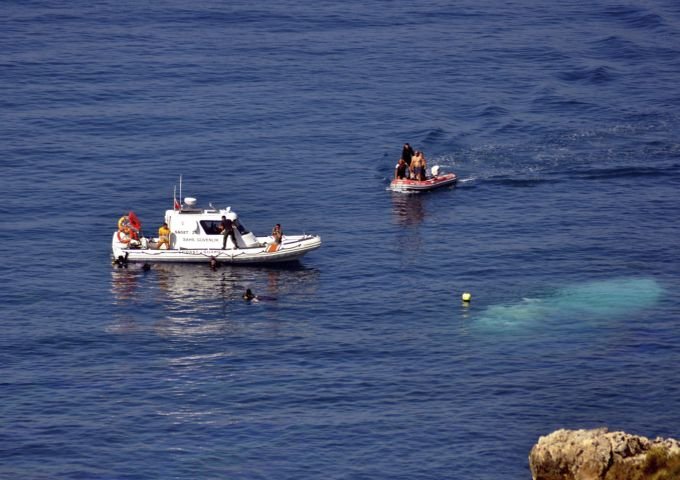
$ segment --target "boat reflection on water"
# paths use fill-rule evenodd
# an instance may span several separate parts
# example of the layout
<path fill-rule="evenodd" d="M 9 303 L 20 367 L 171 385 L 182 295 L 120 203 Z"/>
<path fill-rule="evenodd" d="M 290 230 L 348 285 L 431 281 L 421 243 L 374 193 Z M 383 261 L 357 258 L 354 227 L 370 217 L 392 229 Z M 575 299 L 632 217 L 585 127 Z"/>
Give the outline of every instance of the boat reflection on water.
<path fill-rule="evenodd" d="M 233 329 L 235 324 L 245 320 L 242 309 L 249 305 L 241 297 L 248 287 L 260 298 L 260 304 L 274 306 L 268 309 L 273 312 L 280 303 L 285 302 L 292 297 L 313 295 L 319 286 L 319 271 L 296 263 L 256 267 L 222 266 L 214 269 L 204 264 L 155 264 L 146 269 L 136 263 L 126 268 L 113 268 L 111 274 L 111 289 L 117 309 L 116 324 L 109 329 L 117 332 L 153 328 L 156 332 L 165 336 L 204 334 Z M 154 325 L 149 325 L 149 317 L 153 319 Z"/>
<path fill-rule="evenodd" d="M 316 289 L 318 274 L 316 269 L 305 267 L 298 263 L 285 266 L 257 266 L 246 267 L 225 265 L 214 269 L 203 265 L 165 264 L 153 265 L 152 270 L 158 276 L 158 286 L 167 294 L 167 299 L 182 303 L 191 303 L 205 299 L 217 298 L 224 299 L 240 299 L 246 288 L 251 288 L 256 294 L 267 295 L 275 300 L 280 296 L 289 293 L 308 293 Z"/>
<path fill-rule="evenodd" d="M 120 265 L 119 268 L 113 268 L 111 272 L 111 291 L 114 296 L 115 304 L 128 302 L 135 300 L 138 294 L 138 278 L 145 272 L 139 268 L 123 268 Z"/>
<path fill-rule="evenodd" d="M 149 299 L 148 294 L 153 293 L 156 301 L 192 304 L 201 300 L 240 298 L 246 287 L 274 298 L 287 293 L 299 293 L 308 294 L 316 290 L 319 272 L 315 269 L 296 264 L 281 266 L 244 267 L 226 265 L 214 269 L 202 264 L 155 264 L 147 270 L 138 265 L 131 265 L 127 268 L 113 268 L 111 275 L 111 289 L 117 303 L 136 302 Z M 151 285 L 141 285 L 151 280 Z"/>
<path fill-rule="evenodd" d="M 392 209 L 394 221 L 398 224 L 406 226 L 413 225 L 417 225 L 421 223 L 426 215 L 426 212 L 424 204 L 426 200 L 423 195 L 417 194 L 405 194 L 392 194 Z"/>
<path fill-rule="evenodd" d="M 400 259 L 401 266 L 405 268 L 411 268 L 422 264 L 420 257 L 423 251 L 423 242 L 419 226 L 427 215 L 426 204 L 427 201 L 424 195 L 420 194 L 392 193 L 392 206 L 393 220 L 397 225 L 410 228 L 404 228 L 397 237 L 398 249 L 401 254 Z"/>

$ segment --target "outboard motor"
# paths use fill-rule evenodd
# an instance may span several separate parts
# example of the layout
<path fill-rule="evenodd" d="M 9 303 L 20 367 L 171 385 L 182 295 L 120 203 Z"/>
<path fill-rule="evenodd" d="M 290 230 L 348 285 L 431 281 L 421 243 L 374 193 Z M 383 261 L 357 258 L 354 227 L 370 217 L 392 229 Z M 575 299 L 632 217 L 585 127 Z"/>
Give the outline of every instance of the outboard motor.
<path fill-rule="evenodd" d="M 436 165 L 431 167 L 431 171 L 432 177 L 437 177 L 439 173 L 440 169 L 440 165 Z"/>

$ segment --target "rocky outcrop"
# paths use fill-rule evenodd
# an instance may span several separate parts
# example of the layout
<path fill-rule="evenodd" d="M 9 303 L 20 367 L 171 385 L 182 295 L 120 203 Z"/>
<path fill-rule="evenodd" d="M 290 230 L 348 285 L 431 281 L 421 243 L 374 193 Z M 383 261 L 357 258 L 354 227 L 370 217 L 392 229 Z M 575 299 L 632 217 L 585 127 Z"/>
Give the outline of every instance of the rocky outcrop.
<path fill-rule="evenodd" d="M 589 430 L 559 430 L 541 438 L 531 451 L 529 461 L 533 480 L 617 480 L 676 479 L 680 477 L 680 457 L 680 444 L 677 440 L 658 438 L 653 440 L 643 437 L 620 432 L 609 432 L 607 427 Z"/>

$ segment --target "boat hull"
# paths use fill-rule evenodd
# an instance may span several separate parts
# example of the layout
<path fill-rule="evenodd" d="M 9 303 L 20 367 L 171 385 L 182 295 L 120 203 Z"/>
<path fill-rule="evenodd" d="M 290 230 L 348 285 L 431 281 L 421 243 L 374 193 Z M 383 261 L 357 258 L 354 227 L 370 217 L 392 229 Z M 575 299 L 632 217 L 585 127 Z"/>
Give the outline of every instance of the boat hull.
<path fill-rule="evenodd" d="M 458 177 L 453 173 L 447 173 L 423 181 L 407 179 L 394 179 L 390 184 L 390 189 L 395 192 L 419 192 L 428 191 L 447 186 L 455 185 Z"/>
<path fill-rule="evenodd" d="M 113 248 L 113 260 L 128 262 L 159 263 L 163 262 L 170 263 L 208 263 L 214 261 L 221 263 L 238 264 L 264 264 L 296 261 L 309 252 L 319 248 L 322 244 L 319 236 L 305 235 L 285 238 L 282 244 L 275 251 L 271 251 L 271 244 L 265 244 L 261 246 L 247 248 L 230 249 L 200 248 L 164 249 L 133 247 L 117 242 L 114 233 Z"/>

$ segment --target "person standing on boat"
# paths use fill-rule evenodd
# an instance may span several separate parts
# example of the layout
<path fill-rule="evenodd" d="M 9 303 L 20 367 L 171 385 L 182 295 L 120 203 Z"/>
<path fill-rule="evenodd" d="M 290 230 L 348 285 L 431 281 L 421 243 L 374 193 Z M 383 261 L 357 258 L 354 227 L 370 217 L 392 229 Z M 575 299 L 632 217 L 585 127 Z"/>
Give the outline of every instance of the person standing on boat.
<path fill-rule="evenodd" d="M 413 179 L 420 181 L 425 180 L 426 162 L 423 154 L 421 151 L 417 151 L 414 156 L 412 160 L 411 166 L 411 170 Z"/>
<path fill-rule="evenodd" d="M 223 215 L 221 219 L 220 229 L 223 236 L 223 244 L 222 249 L 226 249 L 226 245 L 228 237 L 231 237 L 234 247 L 236 250 L 238 247 L 234 231 L 234 224 L 232 220 L 228 219 Z"/>
<path fill-rule="evenodd" d="M 400 158 L 398 163 L 395 167 L 395 171 L 394 178 L 397 179 L 404 179 L 408 178 L 407 171 L 408 173 L 409 167 L 404 158 Z"/>
<path fill-rule="evenodd" d="M 158 230 L 159 241 L 158 242 L 157 249 L 161 249 L 163 245 L 166 245 L 166 249 L 170 249 L 170 231 L 168 227 L 168 224 L 164 222 L 162 226 Z"/>
<path fill-rule="evenodd" d="M 420 180 L 421 171 L 420 162 L 419 152 L 416 152 L 413 157 L 412 160 L 410 167 L 411 174 L 411 178 L 415 180 Z"/>
<path fill-rule="evenodd" d="M 404 159 L 405 163 L 409 166 L 410 166 L 414 152 L 413 148 L 411 147 L 409 143 L 405 143 L 402 150 L 401 158 Z"/>

